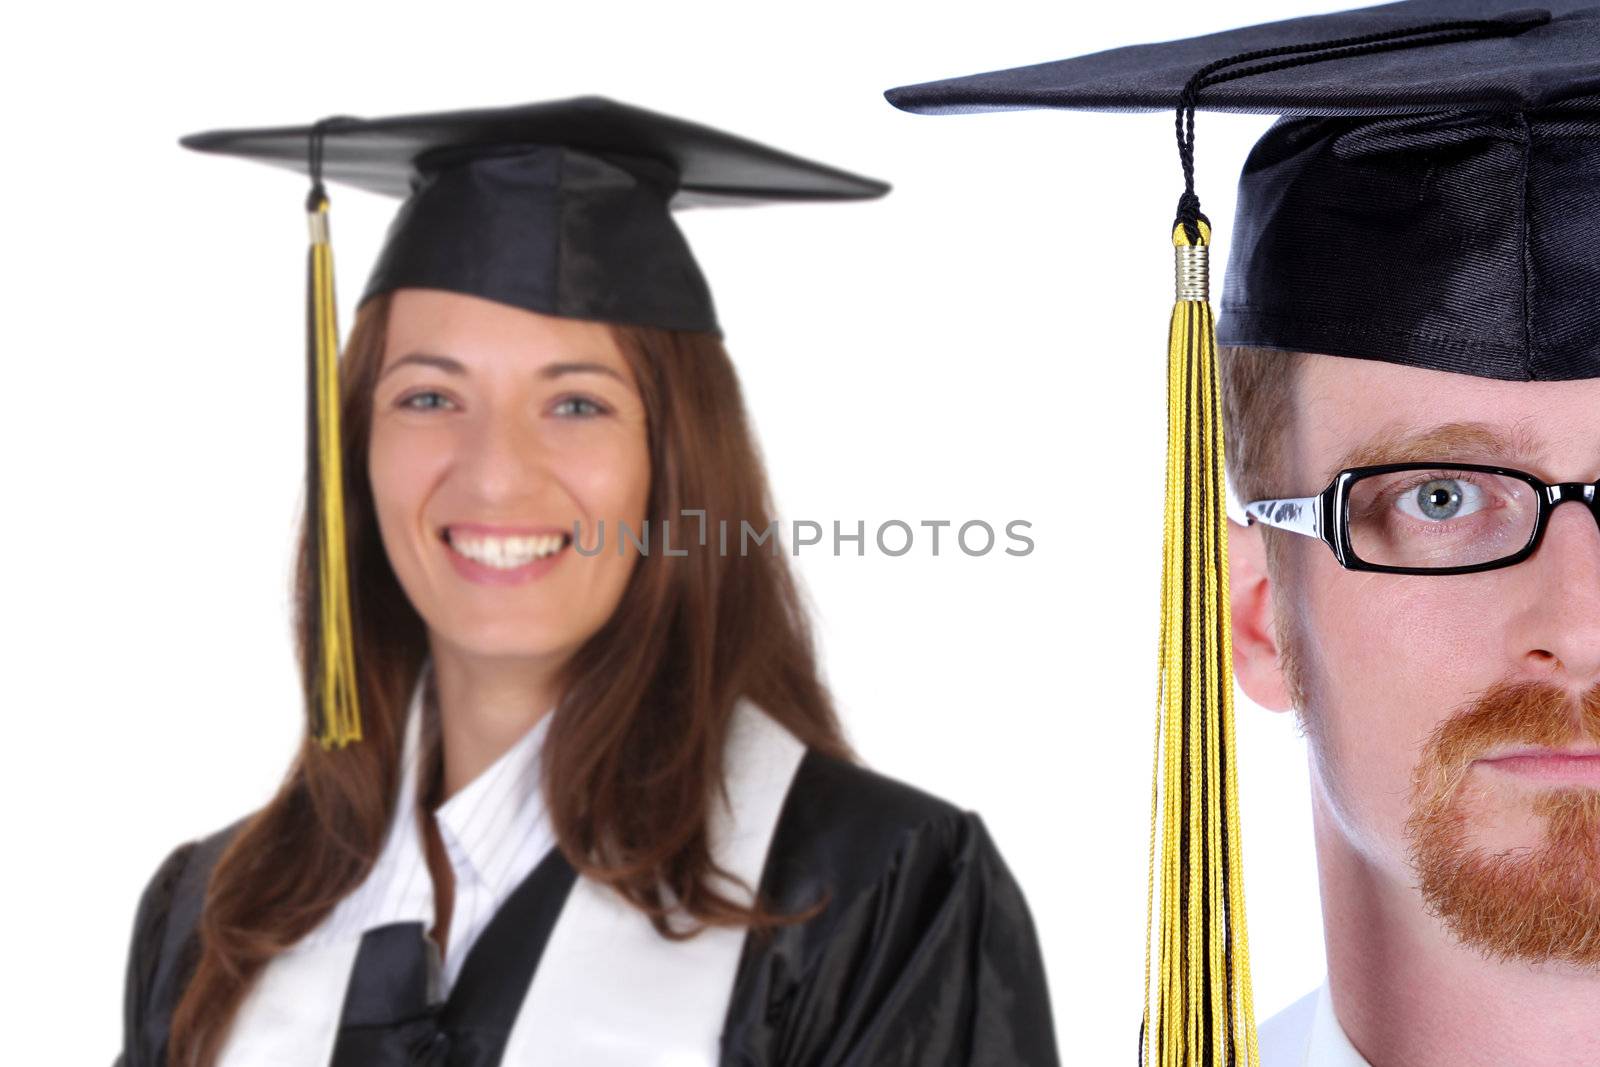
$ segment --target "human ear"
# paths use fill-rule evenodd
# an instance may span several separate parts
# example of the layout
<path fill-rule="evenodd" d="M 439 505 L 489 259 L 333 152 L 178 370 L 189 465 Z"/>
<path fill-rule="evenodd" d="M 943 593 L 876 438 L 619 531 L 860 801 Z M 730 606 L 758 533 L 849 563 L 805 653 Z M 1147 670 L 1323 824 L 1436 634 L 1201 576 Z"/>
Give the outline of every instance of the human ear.
<path fill-rule="evenodd" d="M 1242 525 L 1228 519 L 1229 580 L 1233 671 L 1243 692 L 1256 704 L 1274 711 L 1289 711 L 1293 704 L 1280 662 L 1273 605 L 1272 588 L 1265 558 L 1265 544 L 1260 524 Z"/>

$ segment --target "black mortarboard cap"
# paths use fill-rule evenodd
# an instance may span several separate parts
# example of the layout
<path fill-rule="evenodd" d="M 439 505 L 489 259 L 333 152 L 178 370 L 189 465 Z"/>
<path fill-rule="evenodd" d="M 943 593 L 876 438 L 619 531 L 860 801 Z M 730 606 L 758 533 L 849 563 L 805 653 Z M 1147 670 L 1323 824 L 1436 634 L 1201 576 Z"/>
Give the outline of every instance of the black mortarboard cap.
<path fill-rule="evenodd" d="M 516 106 L 361 119 L 338 117 L 323 120 L 320 131 L 320 177 L 403 199 L 359 301 L 402 286 L 449 289 L 549 314 L 688 330 L 718 331 L 709 289 L 669 209 L 701 205 L 862 199 L 883 196 L 889 185 L 808 160 L 693 122 L 592 95 Z M 184 147 L 251 159 L 310 174 L 313 125 L 207 131 L 180 138 Z"/>
<path fill-rule="evenodd" d="M 1216 330 L 1218 343 L 1361 357 L 1500 379 L 1564 379 L 1600 377 L 1600 263 L 1589 235 L 1600 230 L 1600 5 L 1556 2 L 1537 6 L 1488 0 L 1407 0 L 1403 2 L 1271 22 L 1181 40 L 1116 48 L 1081 57 L 889 89 L 886 96 L 896 107 L 925 114 L 1043 107 L 1132 113 L 1176 108 L 1189 78 L 1214 60 L 1296 43 L 1366 36 L 1431 22 L 1475 20 L 1536 21 L 1514 35 L 1449 40 L 1448 30 L 1426 46 L 1358 54 L 1244 75 L 1228 67 L 1195 94 L 1194 110 L 1282 115 L 1256 143 L 1242 171 Z"/>
<path fill-rule="evenodd" d="M 450 290 L 556 316 L 720 334 L 709 289 L 670 211 L 700 205 L 864 199 L 884 195 L 889 185 L 805 159 L 696 123 L 593 95 L 517 106 L 367 118 L 330 116 L 308 125 L 206 131 L 179 138 L 184 147 L 273 164 L 307 174 L 312 184 L 306 203 L 311 236 L 307 265 L 307 506 L 314 511 L 305 548 L 317 605 L 308 662 L 302 664 L 310 730 L 325 748 L 340 747 L 362 737 L 345 546 L 338 361 L 339 343 L 325 179 L 404 199 L 357 304 L 402 286 Z"/>
<path fill-rule="evenodd" d="M 1153 829 L 1149 897 L 1152 930 L 1140 1062 L 1247 1065 L 1258 1063 L 1245 927 L 1236 793 L 1222 423 L 1214 358 L 1218 343 L 1338 355 L 1508 380 L 1600 378 L 1600 256 L 1591 236 L 1600 226 L 1600 5 L 1453 0 L 1408 0 L 890 89 L 887 100 L 906 111 L 940 113 L 1042 108 L 1129 112 L 1174 109 L 1184 186 L 1170 231 L 1176 254 L 1177 299 L 1168 333 L 1169 430 Z M 1208 290 L 1210 228 L 1194 190 L 1194 113 L 1197 109 L 1281 115 L 1252 149 L 1242 172 L 1220 319 L 1212 319 Z"/>

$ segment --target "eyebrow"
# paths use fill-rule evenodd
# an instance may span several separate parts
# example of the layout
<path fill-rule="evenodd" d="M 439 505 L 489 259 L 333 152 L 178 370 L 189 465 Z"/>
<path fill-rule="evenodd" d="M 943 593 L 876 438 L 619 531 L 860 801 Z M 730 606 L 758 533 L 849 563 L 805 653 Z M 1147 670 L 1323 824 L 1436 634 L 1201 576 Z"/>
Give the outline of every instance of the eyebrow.
<path fill-rule="evenodd" d="M 1340 457 L 1335 468 L 1326 473 L 1329 481 L 1337 470 L 1387 463 L 1463 460 L 1469 456 L 1510 457 L 1526 460 L 1544 452 L 1543 442 L 1525 423 L 1518 423 L 1510 433 L 1487 423 L 1478 422 L 1450 422 L 1418 430 L 1386 429 L 1353 446 Z"/>
<path fill-rule="evenodd" d="M 464 376 L 468 373 L 467 369 L 460 361 L 448 356 L 426 353 L 409 353 L 397 359 L 380 374 L 379 381 L 402 366 L 410 364 L 431 366 L 455 376 Z M 594 361 L 564 361 L 546 364 L 539 369 L 537 376 L 546 380 L 553 379 L 565 374 L 585 372 L 607 374 L 621 381 L 623 376 L 610 366 Z"/>

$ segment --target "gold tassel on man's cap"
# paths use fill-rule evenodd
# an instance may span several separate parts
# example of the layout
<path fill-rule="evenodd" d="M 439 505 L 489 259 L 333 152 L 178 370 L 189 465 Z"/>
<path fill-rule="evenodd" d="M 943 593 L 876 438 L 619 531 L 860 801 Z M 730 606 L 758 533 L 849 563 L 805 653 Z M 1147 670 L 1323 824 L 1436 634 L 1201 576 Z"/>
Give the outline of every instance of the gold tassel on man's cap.
<path fill-rule="evenodd" d="M 1149 957 L 1152 944 L 1147 929 L 1146 1004 L 1140 1062 L 1169 1067 L 1203 1063 L 1255 1065 L 1258 1061 L 1244 907 L 1234 740 L 1223 445 L 1213 312 L 1208 297 L 1210 226 L 1191 191 L 1184 196 L 1174 229 L 1177 293 L 1169 330 L 1167 468 L 1161 597 L 1160 669 L 1149 876 L 1149 912 L 1159 915 L 1153 1001 Z M 1156 858 L 1160 838 L 1159 889 Z"/>

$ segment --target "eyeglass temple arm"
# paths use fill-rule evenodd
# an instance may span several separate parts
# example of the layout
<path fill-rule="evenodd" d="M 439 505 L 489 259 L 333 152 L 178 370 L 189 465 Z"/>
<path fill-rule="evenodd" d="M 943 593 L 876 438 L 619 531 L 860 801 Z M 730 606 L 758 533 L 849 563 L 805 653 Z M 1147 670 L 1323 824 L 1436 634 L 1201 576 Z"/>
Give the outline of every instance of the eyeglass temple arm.
<path fill-rule="evenodd" d="M 1320 497 L 1302 497 L 1300 498 L 1268 499 L 1251 502 L 1244 505 L 1248 523 L 1258 521 L 1276 528 L 1287 530 L 1322 540 Z"/>

